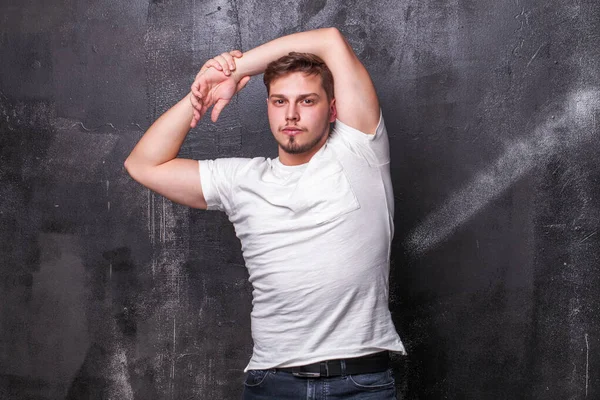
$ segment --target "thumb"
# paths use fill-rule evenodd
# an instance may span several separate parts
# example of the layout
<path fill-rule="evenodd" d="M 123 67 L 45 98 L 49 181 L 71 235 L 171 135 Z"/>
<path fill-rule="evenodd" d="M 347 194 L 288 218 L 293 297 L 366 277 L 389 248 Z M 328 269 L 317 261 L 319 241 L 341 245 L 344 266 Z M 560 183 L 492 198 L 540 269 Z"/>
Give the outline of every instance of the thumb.
<path fill-rule="evenodd" d="M 214 122 L 212 123 L 216 122 L 221 112 L 229 102 L 229 100 L 223 99 L 219 99 L 214 106 L 212 111 L 211 114 L 211 120 Z"/>
<path fill-rule="evenodd" d="M 249 81 L 250 80 L 250 76 L 244 76 L 238 83 L 236 87 L 236 93 L 243 89 Z"/>

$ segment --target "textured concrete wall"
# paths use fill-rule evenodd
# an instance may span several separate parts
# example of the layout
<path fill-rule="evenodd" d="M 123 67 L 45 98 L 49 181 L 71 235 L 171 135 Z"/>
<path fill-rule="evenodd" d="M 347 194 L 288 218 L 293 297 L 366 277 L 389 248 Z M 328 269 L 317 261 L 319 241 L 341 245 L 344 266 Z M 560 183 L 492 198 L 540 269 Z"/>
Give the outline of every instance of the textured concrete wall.
<path fill-rule="evenodd" d="M 597 300 L 600 295 L 600 163 L 597 156 L 600 139 L 600 3 L 593 1 L 414 1 L 229 1 L 163 0 L 126 2 L 77 0 L 49 1 L 5 0 L 0 7 L 0 399 L 239 399 L 244 367 L 251 353 L 249 318 L 251 294 L 238 240 L 224 214 L 202 212 L 175 205 L 130 180 L 121 164 L 148 125 L 186 93 L 203 60 L 230 48 L 248 49 L 286 33 L 332 25 L 343 32 L 372 75 L 379 93 L 390 137 L 396 205 L 390 308 L 410 356 L 395 361 L 398 389 L 408 399 L 591 399 L 600 397 L 600 317 Z M 275 156 L 277 150 L 268 130 L 262 81 L 255 77 L 215 124 L 204 120 L 188 137 L 181 156 L 200 159 L 227 156 Z"/>

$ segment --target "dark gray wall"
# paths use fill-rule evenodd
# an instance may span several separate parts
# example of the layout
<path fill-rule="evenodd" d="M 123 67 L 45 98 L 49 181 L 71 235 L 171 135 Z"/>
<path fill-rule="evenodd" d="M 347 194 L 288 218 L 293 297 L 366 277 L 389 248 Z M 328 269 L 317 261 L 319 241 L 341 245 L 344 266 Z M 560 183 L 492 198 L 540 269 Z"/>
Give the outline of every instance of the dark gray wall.
<path fill-rule="evenodd" d="M 204 59 L 234 47 L 245 50 L 286 33 L 323 26 L 337 26 L 346 36 L 375 79 L 390 136 L 396 201 L 396 232 L 392 256 L 391 309 L 410 356 L 394 361 L 399 391 L 408 399 L 600 399 L 600 269 L 600 162 L 597 155 L 600 142 L 600 4 L 596 1 L 522 0 L 408 1 L 178 1 L 2 0 L 0 14 L 0 399 L 235 399 L 242 393 L 242 371 L 252 351 L 249 328 L 250 290 L 238 240 L 224 214 L 190 210 L 150 193 L 128 177 L 121 163 L 149 124 L 185 94 Z M 199 159 L 226 156 L 275 156 L 277 150 L 268 130 L 261 79 L 255 78 L 215 125 L 205 121 L 187 139 L 181 155 Z"/>

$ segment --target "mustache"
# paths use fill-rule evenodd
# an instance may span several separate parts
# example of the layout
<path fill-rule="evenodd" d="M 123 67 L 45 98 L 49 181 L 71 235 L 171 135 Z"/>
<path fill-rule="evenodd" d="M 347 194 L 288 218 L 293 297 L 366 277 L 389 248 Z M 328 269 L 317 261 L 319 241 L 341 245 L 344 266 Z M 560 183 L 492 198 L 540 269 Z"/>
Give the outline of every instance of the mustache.
<path fill-rule="evenodd" d="M 306 129 L 300 126 L 296 125 L 285 125 L 280 127 L 279 130 L 280 131 L 287 129 L 293 129 L 303 131 L 307 130 Z"/>

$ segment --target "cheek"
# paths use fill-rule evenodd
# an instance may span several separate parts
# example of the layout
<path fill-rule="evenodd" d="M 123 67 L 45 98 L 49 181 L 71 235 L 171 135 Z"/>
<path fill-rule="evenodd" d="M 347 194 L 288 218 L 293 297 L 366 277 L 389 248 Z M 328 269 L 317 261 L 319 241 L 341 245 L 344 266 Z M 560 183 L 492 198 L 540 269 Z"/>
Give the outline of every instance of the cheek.
<path fill-rule="evenodd" d="M 280 123 L 281 117 L 280 112 L 279 114 L 278 109 L 272 107 L 268 107 L 267 113 L 269 124 L 271 128 L 272 131 L 276 131 L 278 128 Z"/>
<path fill-rule="evenodd" d="M 318 125 L 328 124 L 329 122 L 329 109 L 327 108 L 310 108 L 306 114 L 306 117 L 310 118 L 313 124 Z"/>
<path fill-rule="evenodd" d="M 275 118 L 280 117 L 283 115 L 285 115 L 285 107 L 268 106 L 267 111 L 268 115 L 271 116 Z"/>

